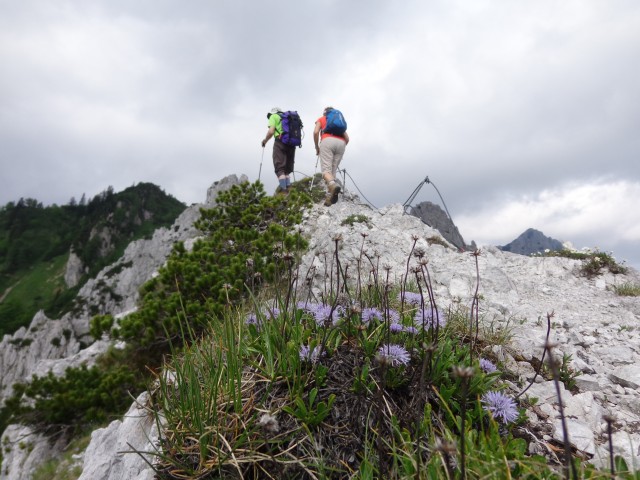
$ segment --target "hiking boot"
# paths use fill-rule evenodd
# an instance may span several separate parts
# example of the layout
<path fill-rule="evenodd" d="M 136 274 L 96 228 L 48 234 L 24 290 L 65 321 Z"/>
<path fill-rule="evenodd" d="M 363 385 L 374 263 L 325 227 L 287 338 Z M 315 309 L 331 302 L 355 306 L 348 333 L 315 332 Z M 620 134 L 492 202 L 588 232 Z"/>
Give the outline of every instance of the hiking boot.
<path fill-rule="evenodd" d="M 325 199 L 324 202 L 324 206 L 330 207 L 333 204 L 331 200 L 332 198 L 330 194 L 328 194 Z"/>
<path fill-rule="evenodd" d="M 340 185 L 336 183 L 335 183 L 329 186 L 329 192 L 331 205 L 335 204 L 337 202 L 339 193 L 340 193 L 341 189 Z"/>

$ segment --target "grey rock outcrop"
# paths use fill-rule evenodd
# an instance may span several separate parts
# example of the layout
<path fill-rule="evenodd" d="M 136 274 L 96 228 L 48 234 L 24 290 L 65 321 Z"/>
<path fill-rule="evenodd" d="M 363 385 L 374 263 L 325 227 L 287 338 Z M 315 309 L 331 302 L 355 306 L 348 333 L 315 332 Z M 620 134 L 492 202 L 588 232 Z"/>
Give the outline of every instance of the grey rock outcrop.
<path fill-rule="evenodd" d="M 36 370 L 39 363 L 49 359 L 69 358 L 77 354 L 81 348 L 80 342 L 73 334 L 73 327 L 67 316 L 59 320 L 53 320 L 48 318 L 43 311 L 39 311 L 34 317 L 28 328 L 22 327 L 12 335 L 5 335 L 0 343 L 0 401 L 10 395 L 12 391 L 12 386 L 15 382 L 28 380 Z"/>
<path fill-rule="evenodd" d="M 76 286 L 79 282 L 81 278 L 84 273 L 84 266 L 79 256 L 71 248 L 70 252 L 65 269 L 64 279 L 66 284 L 68 288 L 72 288 Z"/>
<path fill-rule="evenodd" d="M 91 441 L 83 456 L 83 470 L 79 480 L 115 479 L 152 480 L 155 476 L 153 470 L 149 468 L 148 464 L 153 462 L 152 456 L 142 452 L 153 452 L 156 447 L 153 442 L 158 438 L 157 425 L 151 416 L 147 415 L 148 392 L 143 392 L 136 400 L 121 420 L 115 420 L 106 427 L 93 431 L 91 437 Z M 140 454 L 124 453 L 133 451 L 141 452 Z"/>
<path fill-rule="evenodd" d="M 459 231 L 451 219 L 443 209 L 429 201 L 425 201 L 418 204 L 410 209 L 410 214 L 419 218 L 426 224 L 436 230 L 450 243 L 460 249 L 467 250 L 475 250 L 475 243 L 467 245 Z"/>
<path fill-rule="evenodd" d="M 0 479 L 7 480 L 27 480 L 31 479 L 36 469 L 44 462 L 50 459 L 65 448 L 67 439 L 61 438 L 53 442 L 48 438 L 33 431 L 30 427 L 19 425 L 9 425 L 2 436 L 3 459 L 0 471 Z"/>
<path fill-rule="evenodd" d="M 225 191 L 229 189 L 234 185 L 248 181 L 248 177 L 245 175 L 241 175 L 239 178 L 235 175 L 230 175 L 220 180 L 213 183 L 207 190 L 205 203 L 208 205 L 212 205 L 216 203 L 217 196 L 220 192 Z"/>

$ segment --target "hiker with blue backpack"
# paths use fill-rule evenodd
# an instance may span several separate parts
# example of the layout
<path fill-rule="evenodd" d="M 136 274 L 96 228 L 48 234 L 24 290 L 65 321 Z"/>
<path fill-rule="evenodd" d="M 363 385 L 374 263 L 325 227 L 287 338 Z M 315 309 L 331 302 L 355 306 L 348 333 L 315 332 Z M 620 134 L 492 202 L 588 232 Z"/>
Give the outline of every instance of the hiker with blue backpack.
<path fill-rule="evenodd" d="M 295 153 L 296 147 L 301 147 L 302 132 L 303 124 L 297 112 L 293 111 L 283 111 L 276 107 L 267 113 L 268 125 L 267 134 L 261 142 L 263 149 L 269 140 L 274 136 L 273 157 L 273 161 L 275 173 L 278 179 L 279 187 L 279 192 L 286 194 L 289 192 L 290 182 L 290 174 L 294 171 Z"/>
<path fill-rule="evenodd" d="M 327 196 L 324 203 L 325 206 L 331 206 L 337 202 L 341 187 L 336 181 L 336 172 L 345 152 L 345 148 L 349 141 L 349 136 L 347 132 L 347 123 L 340 111 L 332 107 L 326 107 L 323 112 L 323 115 L 316 121 L 314 129 L 314 141 L 317 155 L 319 156 L 321 165 L 321 171 L 327 187 Z"/>

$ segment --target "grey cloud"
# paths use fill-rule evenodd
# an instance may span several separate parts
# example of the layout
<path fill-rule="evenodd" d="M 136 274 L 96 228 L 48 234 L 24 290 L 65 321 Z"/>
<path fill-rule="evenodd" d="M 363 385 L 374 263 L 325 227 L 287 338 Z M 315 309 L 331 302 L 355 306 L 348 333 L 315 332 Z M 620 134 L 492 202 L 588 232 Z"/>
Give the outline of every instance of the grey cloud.
<path fill-rule="evenodd" d="M 307 137 L 297 155 L 297 172 L 312 174 L 316 160 L 311 141 L 313 122 L 327 102 L 337 103 L 348 115 L 352 140 L 343 164 L 366 196 L 377 206 L 404 201 L 427 174 L 440 189 L 454 218 L 474 210 L 490 216 L 491 207 L 571 181 L 591 182 L 598 177 L 640 179 L 638 125 L 640 121 L 639 52 L 640 8 L 635 2 L 583 2 L 559 7 L 552 0 L 526 4 L 493 5 L 444 2 L 326 2 L 321 6 L 286 0 L 281 3 L 192 1 L 180 4 L 163 0 L 40 3 L 28 0 L 0 4 L 0 61 L 6 67 L 0 80 L 0 204 L 29 195 L 46 203 L 67 201 L 70 196 L 94 195 L 110 185 L 118 190 L 138 181 L 153 181 L 185 202 L 200 201 L 208 184 L 230 173 L 246 173 L 255 180 L 263 152 L 259 145 L 266 126 L 265 112 L 274 105 L 298 109 L 305 121 Z M 261 177 L 269 189 L 274 187 L 270 151 L 267 147 Z M 428 185 L 419 199 L 439 200 Z"/>

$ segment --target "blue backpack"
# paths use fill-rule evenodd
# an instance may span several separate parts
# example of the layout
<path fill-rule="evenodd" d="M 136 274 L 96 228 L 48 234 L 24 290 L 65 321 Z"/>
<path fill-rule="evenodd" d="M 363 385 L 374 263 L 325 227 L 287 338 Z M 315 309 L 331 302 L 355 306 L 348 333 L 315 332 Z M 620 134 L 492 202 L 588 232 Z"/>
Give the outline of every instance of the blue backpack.
<path fill-rule="evenodd" d="M 288 111 L 284 112 L 277 112 L 281 119 L 282 133 L 279 138 L 282 143 L 289 146 L 297 147 L 301 147 L 302 136 L 303 136 L 302 132 L 303 124 L 297 111 Z"/>
<path fill-rule="evenodd" d="M 339 110 L 335 109 L 331 109 L 325 115 L 327 120 L 326 125 L 323 132 L 339 136 L 343 136 L 347 129 L 347 123 L 343 115 Z"/>

